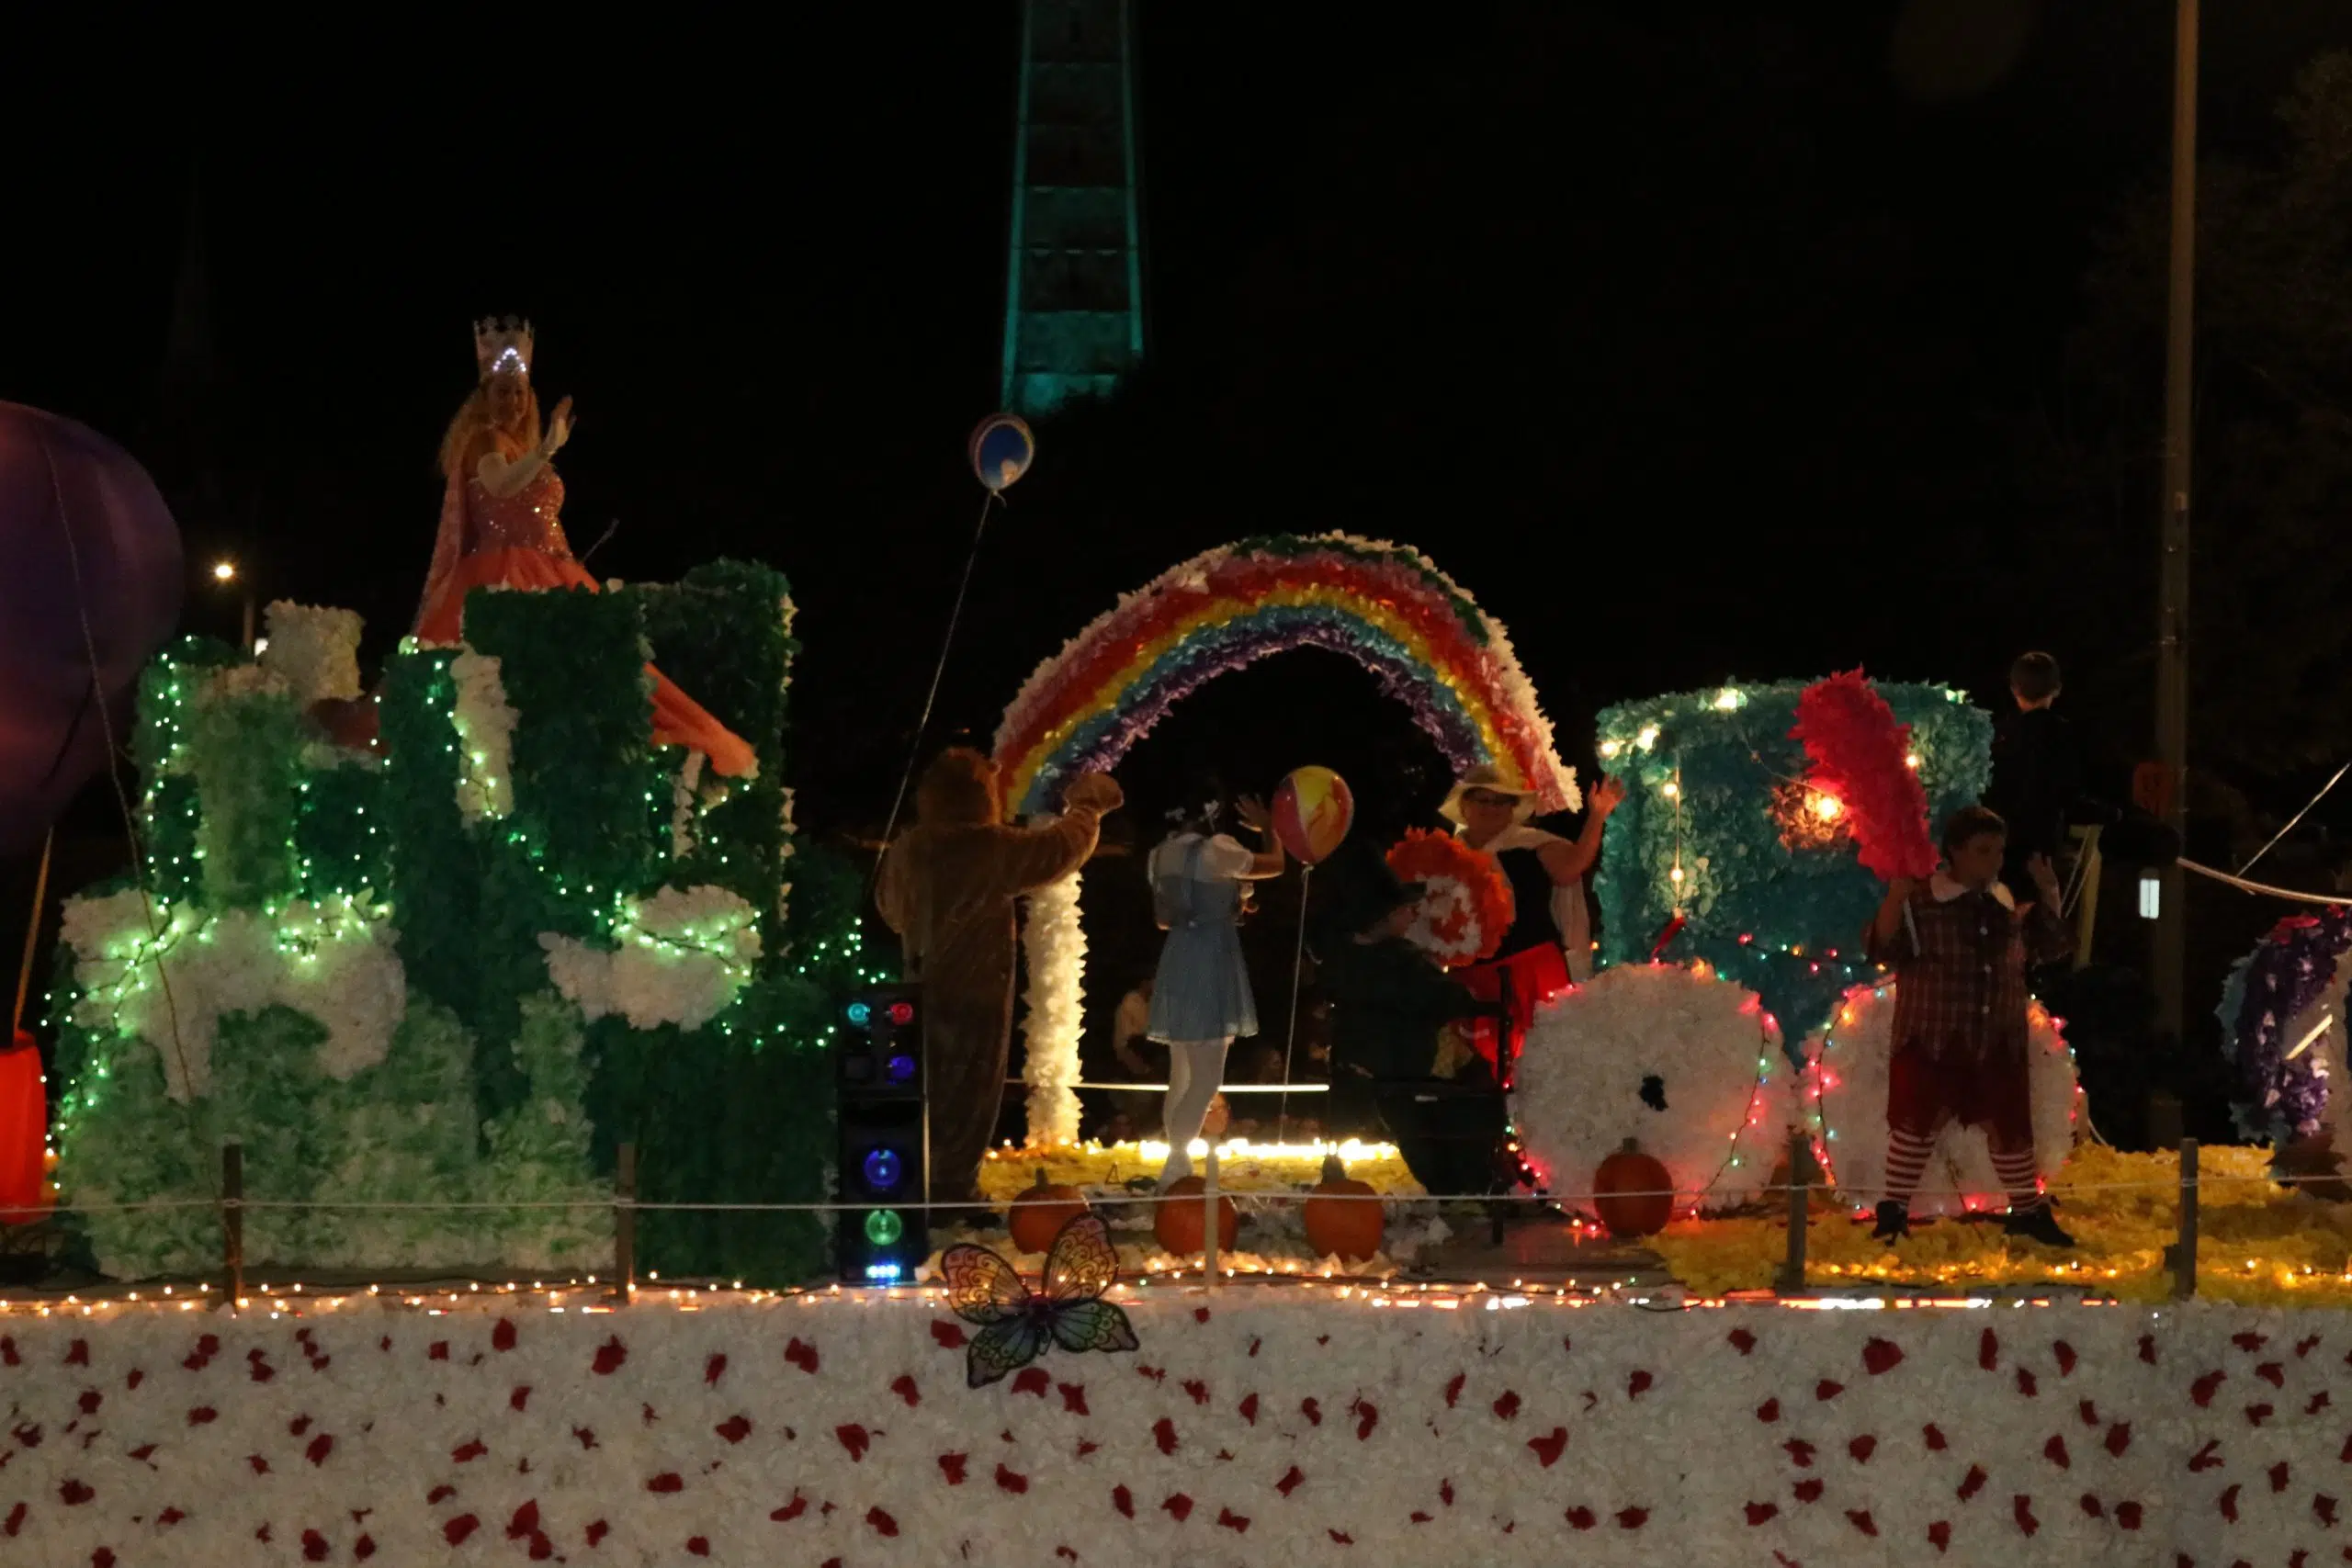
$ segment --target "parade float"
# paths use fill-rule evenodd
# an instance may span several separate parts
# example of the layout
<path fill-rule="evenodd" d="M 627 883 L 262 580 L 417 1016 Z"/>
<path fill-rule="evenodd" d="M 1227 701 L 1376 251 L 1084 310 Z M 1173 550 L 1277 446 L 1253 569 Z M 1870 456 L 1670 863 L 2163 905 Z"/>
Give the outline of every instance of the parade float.
<path fill-rule="evenodd" d="M 783 580 L 763 568 L 715 566 L 672 588 L 475 596 L 464 648 L 395 654 L 362 724 L 349 617 L 274 606 L 264 656 L 182 642 L 149 670 L 137 737 L 145 874 L 76 897 L 51 994 L 64 1231 L 119 1282 L 0 1302 L 0 1544 L 42 1563 L 805 1561 L 812 1564 L 1559 1562 L 2285 1562 L 2342 1554 L 2345 1318 L 2278 1303 L 2352 1300 L 2352 1235 L 2269 1182 L 2258 1150 L 2211 1158 L 2202 1292 L 2257 1304 L 2168 1301 L 2169 1173 L 2094 1147 L 2051 1176 L 2086 1244 L 2074 1258 L 2001 1254 L 1955 1218 L 1889 1252 L 1842 1213 L 1868 1198 L 1869 1075 L 1886 982 L 1849 950 L 1874 881 L 1792 725 L 1804 685 L 1743 684 L 1611 711 L 1601 761 L 1634 789 L 1603 851 L 1604 967 L 1542 1020 L 1516 1109 L 1528 1153 L 1573 1206 L 1589 1152 L 1638 1134 L 1689 1201 L 1655 1245 L 1690 1290 L 1337 1269 L 1253 1280 L 1186 1257 L 1156 1272 L 1070 1238 L 1109 1206 L 1091 1151 L 1055 1141 L 1076 1065 L 1051 1050 L 1080 1001 L 1075 889 L 1032 910 L 1033 1154 L 989 1176 L 1006 1193 L 1052 1171 L 1053 1263 L 998 1239 L 919 1284 L 825 1286 L 834 1019 L 864 976 L 854 892 L 793 849 L 783 717 L 791 646 Z M 1524 768 L 1562 806 L 1574 790 L 1500 630 L 1410 551 L 1328 539 L 1240 546 L 1171 574 L 1087 648 L 1118 671 L 1021 707 L 999 751 L 1034 810 L 1076 766 L 1115 761 L 1123 701 L 1072 693 L 1174 693 L 1260 650 L 1344 640 L 1386 670 L 1450 758 Z M 2312 1012 L 2341 1005 L 2333 914 L 2311 934 L 2298 926 L 2248 967 L 2245 1047 L 2278 1078 L 2275 1118 L 2314 1122 L 2302 1059 L 2335 1048 Z M 1923 801 L 1939 810 L 1982 787 L 1984 717 L 1942 688 L 1881 686 L 1917 747 Z M 758 775 L 719 786 L 643 731 L 648 651 L 759 753 Z M 1811 1277 L 1778 1295 L 1733 1290 L 1786 1249 L 1784 1134 L 1794 1124 L 1819 1157 Z M 244 1296 L 222 1301 L 218 1139 L 243 1150 Z M 1240 1156 L 1226 1170 L 1257 1213 L 1294 1224 L 1311 1175 Z M 1408 1193 L 1389 1154 L 1363 1148 L 1320 1203 Z M 1584 1106 L 1543 1077 L 1546 1049 L 1603 1064 Z M 616 1251 L 615 1215 L 635 1228 L 635 1292 L 588 1280 Z M 2074 1108 L 2055 1025 L 2038 1034 L 2059 1116 Z M 641 1206 L 615 1204 L 621 1144 L 636 1149 Z"/>

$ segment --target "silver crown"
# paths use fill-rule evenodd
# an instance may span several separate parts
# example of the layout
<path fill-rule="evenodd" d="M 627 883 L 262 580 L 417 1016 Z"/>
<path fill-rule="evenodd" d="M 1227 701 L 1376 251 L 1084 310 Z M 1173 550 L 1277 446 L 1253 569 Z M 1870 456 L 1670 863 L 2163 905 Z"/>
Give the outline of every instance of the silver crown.
<path fill-rule="evenodd" d="M 527 320 L 513 317 L 492 317 L 474 323 L 473 328 L 480 378 L 485 381 L 498 375 L 509 374 L 527 378 L 534 349 L 533 331 Z"/>

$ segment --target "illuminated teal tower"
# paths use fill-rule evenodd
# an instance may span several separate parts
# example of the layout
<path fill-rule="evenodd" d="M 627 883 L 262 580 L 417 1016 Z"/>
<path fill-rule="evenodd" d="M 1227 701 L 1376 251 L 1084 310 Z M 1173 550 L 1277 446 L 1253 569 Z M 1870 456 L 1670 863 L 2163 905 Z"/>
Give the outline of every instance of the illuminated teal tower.
<path fill-rule="evenodd" d="M 1134 0 L 1023 0 L 1022 73 L 1015 141 L 1001 406 L 1027 416 L 1048 414 L 1073 397 L 1107 397 L 1143 357 L 1145 338 L 1141 226 L 1136 142 Z"/>

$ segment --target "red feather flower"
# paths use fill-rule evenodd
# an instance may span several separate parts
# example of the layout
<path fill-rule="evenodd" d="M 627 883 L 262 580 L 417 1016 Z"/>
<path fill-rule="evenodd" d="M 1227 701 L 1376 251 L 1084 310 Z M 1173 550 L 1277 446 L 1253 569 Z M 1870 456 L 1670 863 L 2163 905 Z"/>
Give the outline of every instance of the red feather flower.
<path fill-rule="evenodd" d="M 1812 769 L 1806 783 L 1817 796 L 1838 801 L 1838 812 L 1851 823 L 1860 863 L 1883 881 L 1899 876 L 1924 878 L 1933 874 L 1938 861 L 1928 828 L 1926 794 L 1916 771 L 1907 762 L 1910 732 L 1858 669 L 1813 683 L 1801 694 L 1792 737 L 1802 741 Z"/>

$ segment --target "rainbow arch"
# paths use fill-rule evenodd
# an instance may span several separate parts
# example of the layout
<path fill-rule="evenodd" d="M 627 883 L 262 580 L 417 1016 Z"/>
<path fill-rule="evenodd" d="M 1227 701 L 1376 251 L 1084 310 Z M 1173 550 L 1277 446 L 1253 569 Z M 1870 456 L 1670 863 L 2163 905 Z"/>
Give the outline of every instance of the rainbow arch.
<path fill-rule="evenodd" d="M 1173 567 L 1102 615 L 1034 671 L 1005 713 L 993 745 L 1006 799 L 1022 815 L 1052 810 L 1066 782 L 1089 770 L 1109 771 L 1182 698 L 1211 679 L 1288 649 L 1319 647 L 1353 659 L 1405 705 L 1458 770 L 1487 762 L 1538 795 L 1546 811 L 1580 807 L 1573 770 L 1560 762 L 1552 732 L 1502 626 L 1425 556 L 1395 544 L 1332 534 L 1258 537 L 1215 548 Z"/>

